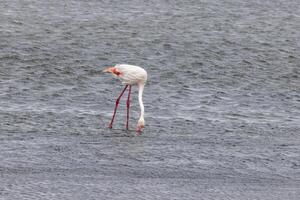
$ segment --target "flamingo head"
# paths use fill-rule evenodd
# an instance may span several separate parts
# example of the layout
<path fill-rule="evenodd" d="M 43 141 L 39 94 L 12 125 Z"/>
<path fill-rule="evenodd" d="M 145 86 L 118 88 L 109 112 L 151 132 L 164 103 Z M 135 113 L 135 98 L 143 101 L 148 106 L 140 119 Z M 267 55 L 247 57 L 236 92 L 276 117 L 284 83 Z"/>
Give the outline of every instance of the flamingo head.
<path fill-rule="evenodd" d="M 145 124 L 145 122 L 143 118 L 140 118 L 137 125 L 136 131 L 137 133 L 141 133 L 142 128 L 144 128 Z"/>

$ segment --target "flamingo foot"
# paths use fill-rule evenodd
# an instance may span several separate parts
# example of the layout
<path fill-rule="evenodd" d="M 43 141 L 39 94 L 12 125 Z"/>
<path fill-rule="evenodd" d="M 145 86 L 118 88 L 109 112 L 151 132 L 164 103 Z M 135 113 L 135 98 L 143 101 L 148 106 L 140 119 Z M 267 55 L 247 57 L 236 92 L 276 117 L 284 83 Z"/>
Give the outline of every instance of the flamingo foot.
<path fill-rule="evenodd" d="M 109 124 L 108 128 L 112 129 L 112 124 Z"/>

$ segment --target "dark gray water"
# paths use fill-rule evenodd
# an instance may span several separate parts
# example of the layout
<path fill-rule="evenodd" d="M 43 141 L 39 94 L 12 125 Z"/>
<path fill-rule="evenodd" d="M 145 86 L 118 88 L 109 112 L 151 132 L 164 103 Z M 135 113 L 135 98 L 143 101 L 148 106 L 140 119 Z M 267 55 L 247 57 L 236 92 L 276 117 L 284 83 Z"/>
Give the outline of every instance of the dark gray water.
<path fill-rule="evenodd" d="M 0 2 L 0 199 L 202 199 L 298 199 L 300 195 L 300 13 L 300 4 L 298 0 L 234 1 L 219 0 L 179 1 L 87 1 L 81 0 L 59 1 L 34 0 L 30 1 L 5 0 Z M 143 66 L 148 72 L 149 77 L 144 94 L 146 128 L 141 136 L 136 136 L 134 131 L 138 117 L 137 88 L 134 87 L 130 127 L 132 131 L 128 133 L 124 131 L 126 115 L 124 98 L 118 111 L 114 129 L 107 128 L 113 109 L 115 99 L 123 87 L 120 81 L 100 72 L 103 68 L 117 63 L 127 63 Z"/>

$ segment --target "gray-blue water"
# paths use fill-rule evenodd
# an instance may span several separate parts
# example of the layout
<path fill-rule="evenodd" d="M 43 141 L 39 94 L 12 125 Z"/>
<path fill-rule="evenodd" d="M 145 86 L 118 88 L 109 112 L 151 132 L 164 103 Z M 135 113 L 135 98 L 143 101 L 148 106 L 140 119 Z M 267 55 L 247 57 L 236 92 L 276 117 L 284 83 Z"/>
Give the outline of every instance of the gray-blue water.
<path fill-rule="evenodd" d="M 246 1 L 240 0 L 158 1 L 89 1 L 79 0 L 59 1 L 33 0 L 29 1 L 2 0 L 0 4 L 0 199 L 184 199 L 298 199 L 300 194 L 300 5 L 298 0 Z M 125 132 L 126 108 L 126 96 L 122 100 L 113 129 L 107 129 L 112 114 L 116 98 L 123 88 L 120 81 L 107 74 L 99 73 L 104 68 L 119 63 L 127 63 L 142 66 L 148 71 L 149 79 L 145 88 L 144 97 L 146 126 L 142 135 L 137 137 L 134 131 L 140 113 L 137 98 L 137 88 L 133 87 L 130 132 Z"/>

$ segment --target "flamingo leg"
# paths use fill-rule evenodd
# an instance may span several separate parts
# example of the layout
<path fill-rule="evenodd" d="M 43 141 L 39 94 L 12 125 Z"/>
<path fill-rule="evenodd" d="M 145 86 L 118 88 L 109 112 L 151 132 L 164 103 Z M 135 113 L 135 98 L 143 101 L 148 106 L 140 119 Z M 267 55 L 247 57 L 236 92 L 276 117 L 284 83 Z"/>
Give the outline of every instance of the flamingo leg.
<path fill-rule="evenodd" d="M 126 126 L 126 130 L 129 130 L 129 124 L 128 126 L 129 122 L 129 116 L 130 102 L 131 87 L 131 85 L 129 85 L 129 90 L 128 95 L 127 102 L 126 106 L 127 104 L 127 119 Z"/>
<path fill-rule="evenodd" d="M 116 102 L 114 110 L 113 116 L 109 125 L 109 128 L 112 128 L 113 123 L 117 109 L 117 108 L 119 104 L 120 99 L 124 93 L 128 86 L 127 84 L 117 99 Z"/>

